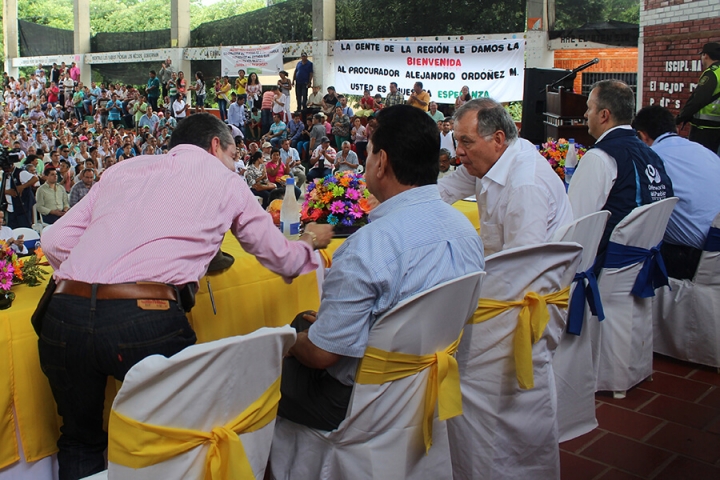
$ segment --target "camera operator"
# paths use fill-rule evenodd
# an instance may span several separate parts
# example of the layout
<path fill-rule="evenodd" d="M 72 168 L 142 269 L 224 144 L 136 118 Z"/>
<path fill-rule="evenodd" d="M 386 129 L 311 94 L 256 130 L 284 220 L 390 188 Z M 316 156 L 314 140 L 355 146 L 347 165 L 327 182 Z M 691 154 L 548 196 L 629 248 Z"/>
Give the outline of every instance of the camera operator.
<path fill-rule="evenodd" d="M 30 228 L 32 224 L 32 208 L 35 203 L 35 198 L 32 187 L 38 180 L 38 177 L 24 170 L 17 168 L 15 165 L 20 159 L 17 153 L 12 152 L 0 147 L 0 168 L 2 168 L 2 183 L 5 194 L 0 202 L 2 206 L 1 210 L 6 211 L 7 215 L 8 226 L 11 228 L 25 227 Z"/>

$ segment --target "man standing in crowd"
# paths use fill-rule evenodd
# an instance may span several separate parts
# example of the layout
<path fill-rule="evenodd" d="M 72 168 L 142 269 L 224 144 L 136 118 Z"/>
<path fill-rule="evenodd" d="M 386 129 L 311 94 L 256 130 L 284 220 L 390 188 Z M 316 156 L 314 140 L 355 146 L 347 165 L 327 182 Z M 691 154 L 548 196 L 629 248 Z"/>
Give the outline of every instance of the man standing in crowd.
<path fill-rule="evenodd" d="M 415 107 L 427 112 L 430 101 L 430 97 L 427 91 L 424 90 L 422 82 L 417 81 L 414 85 L 413 90 L 408 99 L 408 104 Z"/>
<path fill-rule="evenodd" d="M 175 118 L 179 121 L 187 117 L 187 110 L 189 109 L 189 105 L 185 103 L 184 99 L 184 95 L 178 91 L 177 99 L 173 102 L 172 109 L 174 113 Z"/>
<path fill-rule="evenodd" d="M 243 178 L 234 173 L 235 144 L 226 125 L 210 114 L 200 113 L 181 121 L 171 137 L 169 154 L 126 160 L 105 171 L 101 181 L 92 187 L 88 195 L 43 235 L 43 249 L 53 269 L 57 287 L 42 322 L 39 344 L 40 364 L 48 379 L 62 419 L 58 458 L 61 479 L 79 479 L 104 470 L 107 434 L 103 429 L 104 392 L 109 374 L 122 381 L 130 367 L 153 353 L 169 356 L 197 342 L 185 313 L 193 307 L 193 295 L 212 258 L 216 255 L 226 232 L 230 230 L 248 253 L 255 255 L 260 263 L 289 281 L 318 267 L 313 249 L 326 247 L 332 238 L 332 226 L 309 224 L 298 241 L 288 241 L 261 208 Z M 167 191 L 195 193 L 180 203 L 167 201 Z M 121 232 L 134 232 L 119 242 L 97 246 Z M 140 184 L 164 185 L 160 188 L 132 189 L 127 186 Z M 189 217 L 187 212 L 204 212 Z"/>
<path fill-rule="evenodd" d="M 480 233 L 487 255 L 511 248 L 548 242 L 557 228 L 573 221 L 572 211 L 562 182 L 546 161 L 528 140 L 518 138 L 517 129 L 511 117 L 502 105 L 489 98 L 470 100 L 455 112 L 455 136 L 457 140 L 456 154 L 462 165 L 455 171 L 439 180 L 438 185 L 441 197 L 447 202 L 451 203 L 474 194 L 477 200 L 481 226 Z"/>
<path fill-rule="evenodd" d="M 152 135 L 156 135 L 159 122 L 159 117 L 155 114 L 152 106 L 148 105 L 145 114 L 140 117 L 138 124 L 138 128 L 148 127 Z"/>
<path fill-rule="evenodd" d="M 704 45 L 700 55 L 703 68 L 705 69 L 699 80 L 696 88 L 677 118 L 677 123 L 691 123 L 690 140 L 701 144 L 717 154 L 720 148 L 720 43 L 712 42 Z"/>
<path fill-rule="evenodd" d="M 631 212 L 634 208 L 673 196 L 673 188 L 660 157 L 638 139 L 631 125 L 635 110 L 635 93 L 623 82 L 616 80 L 603 80 L 593 85 L 587 104 L 586 118 L 590 135 L 597 139 L 594 147 L 585 154 L 572 178 L 568 194 L 575 219 L 602 210 L 607 210 L 611 213 L 598 249 L 598 260 L 595 267 L 598 272 L 603 266 L 610 235 L 617 224 Z"/>
<path fill-rule="evenodd" d="M 275 91 L 277 87 L 273 87 L 262 94 L 262 98 L 261 109 L 261 122 L 262 128 L 261 132 L 263 136 L 270 130 L 270 126 L 273 122 L 273 106 L 275 103 Z"/>
<path fill-rule="evenodd" d="M 391 82 L 389 86 L 390 92 L 387 94 L 385 102 L 385 109 L 391 106 L 404 104 L 404 96 L 398 92 L 398 87 L 396 82 Z"/>
<path fill-rule="evenodd" d="M 11 162 L 18 158 L 14 155 L 4 167 L 0 175 L 4 180 L 3 188 L 4 192 L 3 203 L 5 208 L 0 208 L 0 211 L 6 210 L 8 215 L 8 227 L 15 228 L 23 227 L 30 228 L 32 224 L 32 208 L 35 203 L 35 197 L 32 186 L 38 181 L 38 177 L 25 170 L 18 168 Z"/>
<path fill-rule="evenodd" d="M 161 69 L 159 73 L 159 80 L 162 85 L 162 96 L 163 98 L 168 95 L 168 83 L 171 79 L 172 75 L 175 71 L 170 58 L 168 58 L 165 63 L 161 63 Z"/>
<path fill-rule="evenodd" d="M 146 88 L 146 93 L 149 104 L 154 110 L 158 110 L 158 99 L 161 93 L 160 88 L 160 80 L 158 79 L 154 70 L 150 70 Z"/>
<path fill-rule="evenodd" d="M 438 122 L 443 122 L 445 117 L 443 113 L 438 110 L 438 106 L 436 102 L 432 101 L 431 101 L 429 105 L 428 115 L 438 124 Z"/>
<path fill-rule="evenodd" d="M 308 95 L 308 89 L 312 86 L 313 74 L 313 63 L 309 61 L 307 53 L 303 51 L 301 54 L 301 61 L 297 63 L 294 73 L 292 86 L 296 89 L 296 93 L 297 109 L 301 111 L 307 107 Z"/>
<path fill-rule="evenodd" d="M 244 130 L 246 119 L 246 111 L 245 102 L 247 97 L 244 93 L 240 95 L 237 95 L 236 101 L 231 104 L 228 110 L 228 116 L 227 123 L 236 127 L 241 131 L 244 132 Z"/>
<path fill-rule="evenodd" d="M 450 154 L 452 159 L 454 159 L 456 154 L 456 142 L 452 128 L 452 117 L 448 117 L 444 119 L 440 136 L 441 148 L 446 149 Z"/>
<path fill-rule="evenodd" d="M 697 143 L 678 136 L 672 113 L 665 108 L 656 105 L 640 109 L 633 122 L 633 127 L 642 141 L 649 146 L 662 159 L 668 175 L 672 180 L 673 193 L 679 199 L 669 220 L 661 249 L 662 254 L 669 276 L 679 279 L 692 279 L 696 271 L 709 229 L 720 210 L 720 162 L 717 155 Z"/>
<path fill-rule="evenodd" d="M 346 416 L 359 363 L 367 347 L 368 333 L 378 319 L 401 301 L 447 281 L 484 269 L 483 247 L 472 224 L 460 212 L 442 202 L 435 184 L 438 171 L 437 153 L 439 149 L 437 126 L 426 114 L 408 106 L 396 106 L 382 111 L 377 115 L 378 126 L 369 142 L 365 176 L 368 188 L 380 203 L 369 214 L 370 223 L 351 236 L 333 255 L 333 265 L 323 285 L 323 294 L 318 314 L 298 315 L 292 325 L 298 330 L 298 338 L 284 362 L 278 415 L 299 424 L 326 431 L 335 430 Z"/>

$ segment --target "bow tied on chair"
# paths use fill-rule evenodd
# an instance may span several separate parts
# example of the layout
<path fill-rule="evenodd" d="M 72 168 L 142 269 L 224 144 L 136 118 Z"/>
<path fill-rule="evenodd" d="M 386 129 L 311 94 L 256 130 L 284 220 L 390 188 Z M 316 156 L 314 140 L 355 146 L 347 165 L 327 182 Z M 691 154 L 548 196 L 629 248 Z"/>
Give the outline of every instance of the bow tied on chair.
<path fill-rule="evenodd" d="M 649 249 L 609 242 L 606 255 L 605 268 L 621 268 L 633 265 L 642 262 L 642 267 L 637 276 L 631 292 L 635 296 L 641 298 L 649 298 L 655 296 L 654 290 L 662 286 L 669 286 L 668 275 L 660 250 L 662 241 L 656 246 Z"/>
<path fill-rule="evenodd" d="M 477 310 L 470 323 L 479 323 L 489 320 L 506 311 L 513 308 L 522 307 L 518 316 L 518 322 L 514 337 L 513 344 L 517 380 L 521 389 L 534 389 L 534 381 L 532 355 L 532 346 L 539 341 L 550 319 L 548 304 L 556 305 L 561 308 L 568 308 L 570 286 L 559 291 L 543 295 L 533 292 L 527 292 L 522 300 L 516 301 L 503 301 L 491 299 L 480 299 Z"/>
<path fill-rule="evenodd" d="M 438 419 L 442 421 L 462 414 L 462 400 L 458 364 L 453 355 L 457 351 L 462 335 L 444 350 L 429 355 L 416 355 L 397 352 L 387 352 L 374 347 L 367 348 L 357 373 L 356 382 L 360 384 L 373 384 L 377 385 L 412 376 L 430 367 L 425 396 L 423 419 L 423 436 L 427 454 L 432 444 L 432 425 L 436 403 L 438 407 Z"/>
<path fill-rule="evenodd" d="M 577 273 L 573 281 L 578 283 L 574 290 L 570 301 L 567 325 L 567 332 L 571 334 L 580 336 L 584 319 L 585 307 L 585 302 L 589 305 L 592 315 L 597 316 L 600 322 L 605 318 L 596 277 L 592 267 L 586 271 Z M 587 286 L 584 284 L 587 279 Z"/>
<path fill-rule="evenodd" d="M 254 474 L 242 443 L 237 435 L 259 430 L 272 422 L 276 416 L 280 394 L 280 378 L 278 378 L 264 393 L 241 413 L 225 425 L 215 427 L 209 432 L 144 423 L 125 416 L 114 410 L 110 414 L 108 457 L 110 462 L 136 469 L 148 467 L 163 462 L 199 446 L 209 444 L 205 460 L 204 480 L 218 480 L 254 478 Z"/>
<path fill-rule="evenodd" d="M 713 252 L 720 252 L 720 228 L 716 227 L 711 227 L 707 236 L 706 241 L 703 248 L 704 251 Z"/>

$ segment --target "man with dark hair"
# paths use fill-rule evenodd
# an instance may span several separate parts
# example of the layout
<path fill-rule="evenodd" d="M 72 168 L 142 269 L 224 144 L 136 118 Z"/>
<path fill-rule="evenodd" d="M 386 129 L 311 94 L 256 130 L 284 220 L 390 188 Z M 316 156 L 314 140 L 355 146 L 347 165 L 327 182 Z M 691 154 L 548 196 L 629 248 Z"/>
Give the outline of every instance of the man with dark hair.
<path fill-rule="evenodd" d="M 313 74 L 313 63 L 309 61 L 307 53 L 303 51 L 301 54 L 301 61 L 297 63 L 293 76 L 292 86 L 296 91 L 297 110 L 304 110 L 307 106 L 308 89 L 312 86 Z"/>
<path fill-rule="evenodd" d="M 689 140 L 702 144 L 714 153 L 719 154 L 720 144 L 720 42 L 711 42 L 704 45 L 700 53 L 702 66 L 705 69 L 699 80 L 696 88 L 677 118 L 677 123 L 689 122 L 691 126 Z"/>
<path fill-rule="evenodd" d="M 593 85 L 587 104 L 586 118 L 589 132 L 597 141 L 593 148 L 584 155 L 571 181 L 568 194 L 575 219 L 602 210 L 607 210 L 611 213 L 598 249 L 598 260 L 595 267 L 598 272 L 602 268 L 610 235 L 617 224 L 635 208 L 673 196 L 672 182 L 666 172 L 663 162 L 657 154 L 639 140 L 631 126 L 635 110 L 635 93 L 623 82 L 616 80 L 603 80 Z"/>
<path fill-rule="evenodd" d="M 158 110 L 158 99 L 161 93 L 160 86 L 160 80 L 158 79 L 154 70 L 149 70 L 149 78 L 147 82 L 146 89 L 146 94 L 149 104 L 154 110 Z"/>
<path fill-rule="evenodd" d="M 72 208 L 83 198 L 87 195 L 95 183 L 95 174 L 92 168 L 84 168 L 80 174 L 80 181 L 76 183 L 71 189 L 69 196 L 69 206 Z"/>
<path fill-rule="evenodd" d="M 486 255 L 515 247 L 548 242 L 557 228 L 572 221 L 572 212 L 562 182 L 536 148 L 527 140 L 518 138 L 518 132 L 512 118 L 502 105 L 489 98 L 470 100 L 455 112 L 454 133 L 457 142 L 456 155 L 462 165 L 438 181 L 441 196 L 446 202 L 451 203 L 471 195 L 476 195 L 481 224 L 480 235 L 484 243 Z"/>
<path fill-rule="evenodd" d="M 193 307 L 193 294 L 228 230 L 239 240 L 246 252 L 256 255 L 261 264 L 288 280 L 318 268 L 313 249 L 325 247 L 332 238 L 331 226 L 310 224 L 298 241 L 287 241 L 260 206 L 242 177 L 234 173 L 235 144 L 225 123 L 207 113 L 194 114 L 179 123 L 171 138 L 168 154 L 126 160 L 103 172 L 102 180 L 93 186 L 87 196 L 43 235 L 43 248 L 53 269 L 57 287 L 43 319 L 39 344 L 40 364 L 48 379 L 63 420 L 58 455 L 61 478 L 82 478 L 104 470 L 107 435 L 103 430 L 104 393 L 108 374 L 122 381 L 129 368 L 150 354 L 172 355 L 197 341 L 184 313 Z M 183 196 L 182 201 L 168 201 L 168 192 Z M 135 188 L 144 185 L 160 185 L 164 188 Z M 123 241 L 106 241 L 121 236 Z"/>
<path fill-rule="evenodd" d="M 385 108 L 396 105 L 404 104 L 404 96 L 398 90 L 398 86 L 396 82 L 391 82 L 389 86 L 389 92 L 386 97 L 385 102 Z"/>
<path fill-rule="evenodd" d="M 700 144 L 678 136 L 673 115 L 668 109 L 656 105 L 641 109 L 636 115 L 633 125 L 640 139 L 654 151 L 663 161 L 667 173 L 672 180 L 674 195 L 679 198 L 667 225 L 661 250 L 670 277 L 681 279 L 693 279 L 709 229 L 720 210 L 720 161 L 715 154 Z"/>
<path fill-rule="evenodd" d="M 410 105 L 420 109 L 427 113 L 430 101 L 430 96 L 428 92 L 424 90 L 422 82 L 417 81 L 419 82 L 415 82 L 413 89 L 408 99 L 408 105 Z"/>
<path fill-rule="evenodd" d="M 482 271 L 484 267 L 483 247 L 472 225 L 460 212 L 442 202 L 435 184 L 438 171 L 439 140 L 435 123 L 424 112 L 409 106 L 400 105 L 383 110 L 377 116 L 378 126 L 369 142 L 365 176 L 368 188 L 380 203 L 368 214 L 371 222 L 353 234 L 333 255 L 333 265 L 323 284 L 323 294 L 319 311 L 298 315 L 292 325 L 299 331 L 297 341 L 284 362 L 278 415 L 297 423 L 323 430 L 334 430 L 345 419 L 357 368 L 367 346 L 369 331 L 379 317 L 407 298 L 462 275 Z"/>

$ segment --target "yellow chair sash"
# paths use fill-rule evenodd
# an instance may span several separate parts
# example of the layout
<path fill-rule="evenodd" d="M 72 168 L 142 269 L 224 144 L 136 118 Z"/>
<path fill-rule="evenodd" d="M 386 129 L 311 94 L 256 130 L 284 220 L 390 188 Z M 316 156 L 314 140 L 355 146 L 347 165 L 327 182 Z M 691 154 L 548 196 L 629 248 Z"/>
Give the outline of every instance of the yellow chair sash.
<path fill-rule="evenodd" d="M 143 468 L 163 462 L 205 443 L 211 443 L 206 456 L 204 480 L 255 478 L 252 469 L 238 434 L 255 431 L 269 424 L 276 416 L 280 394 L 280 378 L 278 378 L 261 396 L 239 415 L 224 426 L 216 427 L 210 433 L 205 432 L 143 423 L 127 417 L 113 410 L 110 417 L 108 455 L 108 461 L 131 468 Z"/>
<path fill-rule="evenodd" d="M 540 295 L 535 292 L 527 292 L 521 301 L 503 301 L 480 298 L 478 308 L 470 322 L 476 324 L 488 320 L 512 308 L 522 307 L 519 314 L 518 324 L 514 336 L 514 354 L 517 379 L 521 389 L 534 389 L 532 354 L 532 347 L 541 337 L 546 327 L 550 317 L 547 305 L 551 304 L 567 310 L 568 306 L 570 286 L 563 290 L 545 295 Z"/>
<path fill-rule="evenodd" d="M 388 352 L 372 347 L 367 348 L 359 368 L 356 380 L 357 384 L 373 384 L 377 385 L 408 377 L 430 368 L 429 376 L 425 394 L 423 421 L 423 430 L 424 442 L 427 454 L 432 444 L 432 426 L 436 402 L 438 406 L 438 416 L 441 421 L 462 414 L 462 401 L 458 365 L 456 359 L 452 356 L 457 350 L 461 336 L 443 351 L 427 355 L 417 355 L 395 352 Z"/>

